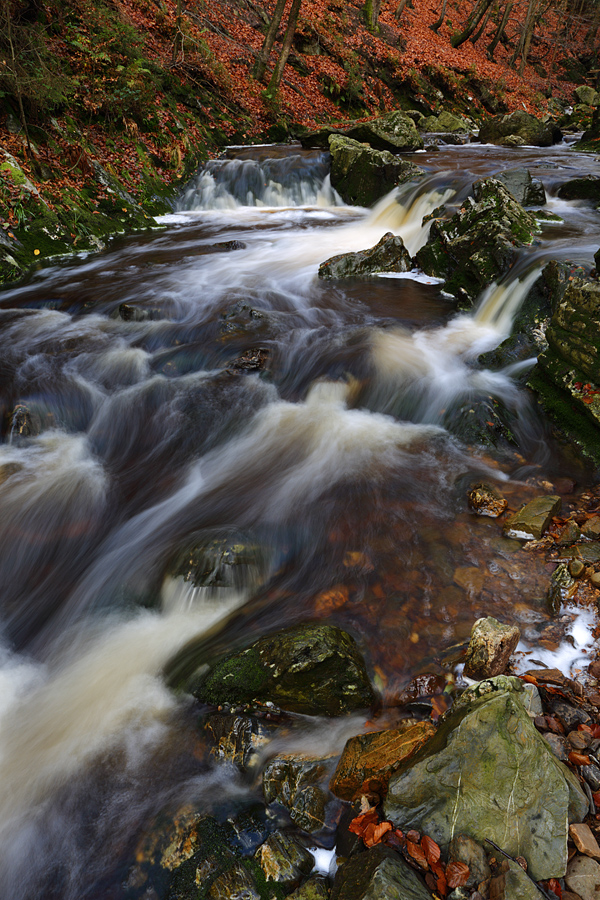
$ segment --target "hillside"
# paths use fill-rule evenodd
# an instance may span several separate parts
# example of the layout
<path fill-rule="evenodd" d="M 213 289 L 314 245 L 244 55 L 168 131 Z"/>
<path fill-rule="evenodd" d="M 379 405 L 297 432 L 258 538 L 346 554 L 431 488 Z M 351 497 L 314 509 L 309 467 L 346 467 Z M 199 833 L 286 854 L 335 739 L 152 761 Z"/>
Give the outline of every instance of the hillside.
<path fill-rule="evenodd" d="M 4 0 L 0 17 L 0 143 L 8 157 L 0 160 L 0 243 L 5 259 L 0 262 L 0 281 L 19 277 L 34 260 L 71 251 L 101 247 L 114 230 L 144 227 L 199 163 L 227 144 L 286 140 L 321 123 L 368 117 L 397 107 L 431 113 L 447 107 L 475 117 L 521 108 L 540 114 L 548 109 L 548 98 L 572 100 L 575 81 L 592 83 L 596 74 L 596 5 L 591 2 L 544 4 L 539 0 L 519 0 L 510 6 L 506 29 L 490 60 L 486 51 L 502 18 L 503 4 L 493 2 L 471 41 L 454 48 L 451 43 L 476 5 L 450 0 L 437 33 L 430 27 L 440 15 L 440 5 L 432 0 L 412 0 L 396 19 L 397 0 L 383 2 L 377 25 L 369 31 L 365 22 L 364 0 L 302 0 L 292 49 L 278 92 L 272 92 L 250 75 L 276 2 L 272 0 L 222 0 L 218 2 L 169 0 Z M 535 30 L 522 76 L 510 64 L 532 3 L 536 11 Z M 267 77 L 275 62 L 283 35 L 282 25 L 269 60 Z"/>

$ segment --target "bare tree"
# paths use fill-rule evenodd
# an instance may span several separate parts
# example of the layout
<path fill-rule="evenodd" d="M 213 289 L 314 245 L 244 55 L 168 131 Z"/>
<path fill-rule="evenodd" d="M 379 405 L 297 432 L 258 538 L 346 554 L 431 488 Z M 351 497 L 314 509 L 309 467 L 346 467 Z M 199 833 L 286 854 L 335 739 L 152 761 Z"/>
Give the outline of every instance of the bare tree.
<path fill-rule="evenodd" d="M 535 14 L 537 10 L 538 0 L 529 0 L 525 21 L 522 28 L 519 40 L 509 61 L 509 66 L 514 66 L 519 56 L 521 56 L 521 61 L 519 67 L 519 74 L 522 75 L 526 64 L 527 58 L 531 43 L 535 26 Z"/>
<path fill-rule="evenodd" d="M 177 0 L 176 6 L 175 29 L 175 36 L 173 48 L 173 63 L 177 62 L 180 54 L 183 54 L 183 33 L 182 24 L 183 20 L 182 15 L 182 0 Z"/>
<path fill-rule="evenodd" d="M 264 77 L 267 64 L 283 14 L 287 0 L 278 0 L 262 46 L 255 63 L 252 72 L 253 77 L 261 82 Z"/>
<path fill-rule="evenodd" d="M 469 39 L 476 29 L 481 20 L 494 0 L 479 0 L 468 18 L 463 31 L 452 36 L 451 41 L 451 45 L 456 48 Z"/>
<path fill-rule="evenodd" d="M 412 0 L 400 0 L 397 6 L 394 14 L 396 19 L 399 20 L 401 17 L 403 12 L 407 5 L 412 8 L 413 5 Z"/>
<path fill-rule="evenodd" d="M 277 92 L 280 84 L 284 68 L 290 52 L 295 32 L 299 12 L 302 0 L 292 0 L 292 2 L 281 51 L 268 86 L 268 92 L 273 95 Z"/>
<path fill-rule="evenodd" d="M 490 59 L 493 59 L 494 52 L 504 33 L 514 4 L 514 0 L 508 0 L 505 6 L 503 16 L 491 41 L 487 48 L 487 54 Z"/>
<path fill-rule="evenodd" d="M 445 17 L 447 5 L 447 0 L 443 0 L 441 9 L 439 17 L 430 27 L 436 34 L 443 23 Z"/>
<path fill-rule="evenodd" d="M 474 45 L 478 41 L 485 31 L 492 13 L 493 7 L 491 4 L 488 8 L 486 13 L 479 28 L 470 38 L 470 42 Z"/>
<path fill-rule="evenodd" d="M 375 32 L 378 30 L 378 21 L 382 0 L 366 0 L 363 7 L 363 13 L 367 27 L 370 31 Z"/>

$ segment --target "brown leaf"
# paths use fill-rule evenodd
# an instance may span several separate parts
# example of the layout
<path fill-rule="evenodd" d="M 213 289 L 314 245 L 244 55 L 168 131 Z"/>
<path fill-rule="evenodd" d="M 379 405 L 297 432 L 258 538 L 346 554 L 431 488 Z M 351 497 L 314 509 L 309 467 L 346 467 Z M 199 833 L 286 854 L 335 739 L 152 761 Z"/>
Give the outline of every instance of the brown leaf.
<path fill-rule="evenodd" d="M 406 832 L 406 838 L 411 841 L 415 843 L 420 843 L 421 836 L 419 832 L 413 829 Z"/>
<path fill-rule="evenodd" d="M 407 839 L 406 844 L 406 850 L 413 860 L 423 869 L 428 869 L 428 864 L 424 853 L 420 845 L 415 843 L 411 840 Z"/>
<path fill-rule="evenodd" d="M 438 875 L 437 882 L 437 890 L 441 897 L 445 897 L 447 893 L 448 889 L 447 880 L 445 874 Z"/>
<path fill-rule="evenodd" d="M 574 765 L 579 766 L 590 765 L 590 759 L 587 755 L 571 751 L 568 756 L 569 761 Z"/>
<path fill-rule="evenodd" d="M 559 900 L 562 900 L 562 889 L 560 883 L 556 878 L 553 878 L 548 881 L 548 887 L 550 891 L 551 891 L 559 897 Z"/>
<path fill-rule="evenodd" d="M 349 831 L 358 835 L 362 836 L 368 825 L 377 823 L 378 819 L 378 814 L 375 808 L 370 808 L 362 814 L 354 818 L 350 823 L 348 827 Z"/>
<path fill-rule="evenodd" d="M 365 834 L 365 839 L 364 839 L 366 846 L 371 847 L 378 843 L 380 843 L 384 835 L 392 830 L 392 823 L 385 821 L 372 826 L 373 830 L 369 837 L 368 842 Z M 371 826 L 369 826 L 370 831 Z"/>
<path fill-rule="evenodd" d="M 421 841 L 421 846 L 424 852 L 427 862 L 431 865 L 437 863 L 441 856 L 441 852 L 440 848 L 434 840 L 425 834 Z"/>
<path fill-rule="evenodd" d="M 453 889 L 464 886 L 469 878 L 470 872 L 469 868 L 465 863 L 458 861 L 451 861 L 446 868 L 446 878 L 448 886 Z"/>
<path fill-rule="evenodd" d="M 546 720 L 549 730 L 556 734 L 565 734 L 565 729 L 562 723 L 555 718 L 551 716 L 546 716 Z"/>

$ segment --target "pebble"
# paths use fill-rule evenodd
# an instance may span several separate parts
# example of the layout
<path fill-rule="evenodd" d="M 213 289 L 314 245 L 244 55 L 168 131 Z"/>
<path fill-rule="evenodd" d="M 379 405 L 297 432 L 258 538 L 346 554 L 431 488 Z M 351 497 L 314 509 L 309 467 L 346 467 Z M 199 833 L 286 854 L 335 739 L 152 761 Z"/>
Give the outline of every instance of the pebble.
<path fill-rule="evenodd" d="M 567 736 L 569 742 L 575 750 L 583 750 L 588 748 L 591 744 L 593 739 L 591 735 L 585 732 L 577 731 L 571 731 Z"/>
<path fill-rule="evenodd" d="M 583 561 L 579 559 L 572 559 L 569 564 L 568 567 L 570 575 L 575 578 L 579 578 L 585 570 L 585 565 Z"/>
<path fill-rule="evenodd" d="M 592 585 L 596 587 L 600 587 L 600 572 L 594 572 L 590 577 L 590 581 Z"/>
<path fill-rule="evenodd" d="M 579 852 L 589 857 L 596 859 L 600 859 L 600 848 L 594 835 L 588 825 L 581 823 L 579 824 L 571 824 L 569 827 L 569 833 Z"/>

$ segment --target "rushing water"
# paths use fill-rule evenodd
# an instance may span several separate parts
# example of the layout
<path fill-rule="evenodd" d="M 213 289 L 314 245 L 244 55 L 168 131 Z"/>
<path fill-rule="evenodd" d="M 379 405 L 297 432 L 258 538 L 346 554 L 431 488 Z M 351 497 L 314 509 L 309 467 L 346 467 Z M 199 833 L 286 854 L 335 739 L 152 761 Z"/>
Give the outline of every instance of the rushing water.
<path fill-rule="evenodd" d="M 499 523 L 470 516 L 464 499 L 469 483 L 482 477 L 499 482 L 512 507 L 543 490 L 567 491 L 565 466 L 514 372 L 478 368 L 477 356 L 501 342 L 545 258 L 590 262 L 598 244 L 598 212 L 587 205 L 556 200 L 557 185 L 580 172 L 598 171 L 596 161 L 560 146 L 543 152 L 467 145 L 413 158 L 429 170 L 428 178 L 383 199 L 372 211 L 345 207 L 328 182 L 326 154 L 278 148 L 235 150 L 205 168 L 157 233 L 115 242 L 106 253 L 40 271 L 30 282 L 0 294 L 0 350 L 4 431 L 0 452 L 0 612 L 0 894 L 15 900 L 137 897 L 130 871 L 136 844 L 154 815 L 192 802 L 198 808 L 228 810 L 248 801 L 253 789 L 202 756 L 191 701 L 170 692 L 160 673 L 190 640 L 203 646 L 206 660 L 269 629 L 318 617 L 352 631 L 366 653 L 384 705 L 395 706 L 399 692 L 415 673 L 446 671 L 453 647 L 466 639 L 475 618 L 486 613 L 519 622 L 530 652 L 547 645 L 552 626 L 544 605 L 544 563 L 502 538 Z M 316 278 L 319 263 L 337 253 L 373 246 L 388 229 L 400 234 L 413 254 L 428 237 L 422 218 L 442 203 L 459 204 L 478 177 L 525 164 L 545 183 L 550 205 L 566 222 L 547 226 L 504 283 L 487 290 L 472 314 L 458 313 L 433 278 L 388 276 L 332 284 Z M 191 589 L 167 575 L 170 560 L 189 544 L 229 539 L 260 549 L 253 563 L 239 568 L 235 585 Z M 463 442 L 460 421 L 478 399 L 500 398 L 514 413 L 520 448 L 493 456 Z M 344 724 L 317 733 L 318 745 L 339 749 L 348 731 Z M 247 371 L 238 361 L 260 351 L 266 371 Z"/>

